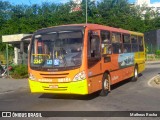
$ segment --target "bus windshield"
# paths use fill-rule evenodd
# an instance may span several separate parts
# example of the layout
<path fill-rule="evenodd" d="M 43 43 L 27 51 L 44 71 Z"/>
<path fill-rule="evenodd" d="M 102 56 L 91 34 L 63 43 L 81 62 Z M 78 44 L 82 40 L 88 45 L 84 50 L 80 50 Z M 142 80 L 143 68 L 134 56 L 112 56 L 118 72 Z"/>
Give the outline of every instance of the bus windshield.
<path fill-rule="evenodd" d="M 34 35 L 31 45 L 31 50 L 30 63 L 31 67 L 43 70 L 43 68 L 51 68 L 59 70 L 65 68 L 65 69 L 73 67 L 80 66 L 81 65 L 82 57 L 83 39 L 83 35 L 82 31 L 78 31 L 72 30 L 74 31 L 65 31 L 51 32 L 39 34 Z"/>

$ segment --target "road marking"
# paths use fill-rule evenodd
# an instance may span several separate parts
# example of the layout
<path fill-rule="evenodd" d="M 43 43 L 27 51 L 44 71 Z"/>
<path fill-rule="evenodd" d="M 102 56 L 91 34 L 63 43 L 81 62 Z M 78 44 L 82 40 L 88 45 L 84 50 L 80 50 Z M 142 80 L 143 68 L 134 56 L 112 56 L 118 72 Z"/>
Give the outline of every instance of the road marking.
<path fill-rule="evenodd" d="M 11 93 L 15 91 L 9 90 L 11 91 L 0 92 L 0 95 L 3 94 Z"/>
<path fill-rule="evenodd" d="M 9 90 L 2 92 L 4 91 L 0 92 L 0 95 L 5 94 L 13 93 L 14 92 L 18 92 L 16 91 L 20 92 L 25 91 L 28 89 L 26 88 L 22 88 L 21 86 L 21 88 L 13 90 Z"/>

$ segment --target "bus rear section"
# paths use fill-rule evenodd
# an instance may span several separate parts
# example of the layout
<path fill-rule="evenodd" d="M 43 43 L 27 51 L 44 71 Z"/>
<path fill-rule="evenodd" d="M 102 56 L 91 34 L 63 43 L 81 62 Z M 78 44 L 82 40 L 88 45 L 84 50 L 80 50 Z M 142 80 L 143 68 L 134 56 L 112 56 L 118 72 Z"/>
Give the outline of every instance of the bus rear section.
<path fill-rule="evenodd" d="M 145 50 L 144 35 L 144 34 L 136 32 L 130 31 L 131 36 L 132 50 L 134 53 L 135 66 L 137 66 L 138 73 L 140 73 L 144 71 L 145 69 L 145 54 L 146 56 Z"/>

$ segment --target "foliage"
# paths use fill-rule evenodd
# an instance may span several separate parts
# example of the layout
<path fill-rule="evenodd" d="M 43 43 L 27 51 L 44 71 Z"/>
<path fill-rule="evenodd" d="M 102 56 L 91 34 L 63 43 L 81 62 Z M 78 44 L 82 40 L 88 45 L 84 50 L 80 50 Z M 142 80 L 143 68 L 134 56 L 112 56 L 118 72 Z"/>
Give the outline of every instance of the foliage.
<path fill-rule="evenodd" d="M 0 33 L 4 35 L 7 34 L 29 33 L 31 33 L 38 29 L 46 27 L 64 24 L 85 23 L 85 8 L 86 10 L 85 4 L 86 4 L 85 0 L 82 0 L 82 11 L 75 12 L 71 12 L 71 8 L 76 5 L 72 2 L 70 2 L 63 4 L 48 3 L 46 2 L 41 5 L 36 4 L 30 5 L 13 5 L 8 2 L 2 1 L 0 1 Z M 93 1 L 89 0 L 87 0 L 88 8 L 88 22 L 92 23 L 96 23 L 116 27 L 118 27 L 135 31 L 139 31 L 142 32 L 147 31 L 150 29 L 160 28 L 159 23 L 160 18 L 158 17 L 156 13 L 154 13 L 155 19 L 151 19 L 153 15 L 153 11 L 152 13 L 151 10 L 146 7 L 131 6 L 128 2 L 127 0 L 103 0 L 97 3 Z M 144 11 L 147 11 L 145 16 L 143 17 L 146 19 L 142 19 L 142 16 L 141 16 Z"/>
<path fill-rule="evenodd" d="M 13 67 L 11 73 L 12 78 L 19 79 L 24 78 L 28 78 L 28 69 L 27 65 L 24 65 L 20 64 L 22 65 L 11 66 Z"/>
<path fill-rule="evenodd" d="M 25 4 L 15 5 L 5 1 L 0 0 L 0 41 L 2 40 L 1 36 L 4 35 L 13 34 L 28 33 L 32 33 L 38 29 L 65 24 L 85 23 L 85 16 L 86 6 L 85 8 L 86 1 L 82 0 L 82 10 L 80 11 L 75 12 L 71 12 L 71 8 L 76 5 L 74 3 L 70 1 L 70 2 L 64 4 L 60 4 L 50 3 L 45 2 L 40 5 L 39 4 L 23 5 Z M 88 8 L 88 23 L 94 23 L 111 26 L 130 30 L 134 31 L 145 32 L 154 29 L 159 29 L 160 27 L 160 18 L 159 14 L 146 7 L 145 5 L 141 7 L 139 6 L 134 6 L 129 4 L 127 0 L 103 0 L 96 2 L 92 0 L 87 0 Z M 4 52 L 5 48 L 5 44 L 0 43 L 0 51 Z M 146 12 L 145 16 L 143 13 Z M 13 48 L 10 50 L 13 51 Z"/>
<path fill-rule="evenodd" d="M 158 55 L 160 55 L 160 50 L 156 50 L 155 54 Z"/>

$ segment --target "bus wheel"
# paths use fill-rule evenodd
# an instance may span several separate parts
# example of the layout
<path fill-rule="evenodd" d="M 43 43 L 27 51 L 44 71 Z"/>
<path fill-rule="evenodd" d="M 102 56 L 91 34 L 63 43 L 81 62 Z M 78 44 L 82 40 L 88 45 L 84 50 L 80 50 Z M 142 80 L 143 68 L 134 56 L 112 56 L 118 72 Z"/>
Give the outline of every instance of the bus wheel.
<path fill-rule="evenodd" d="M 138 68 L 139 67 L 135 66 L 134 71 L 134 76 L 132 77 L 132 81 L 137 81 L 138 79 Z"/>
<path fill-rule="evenodd" d="M 101 96 L 107 96 L 110 90 L 110 75 L 106 73 L 103 75 L 102 84 L 102 89 L 100 93 Z"/>

